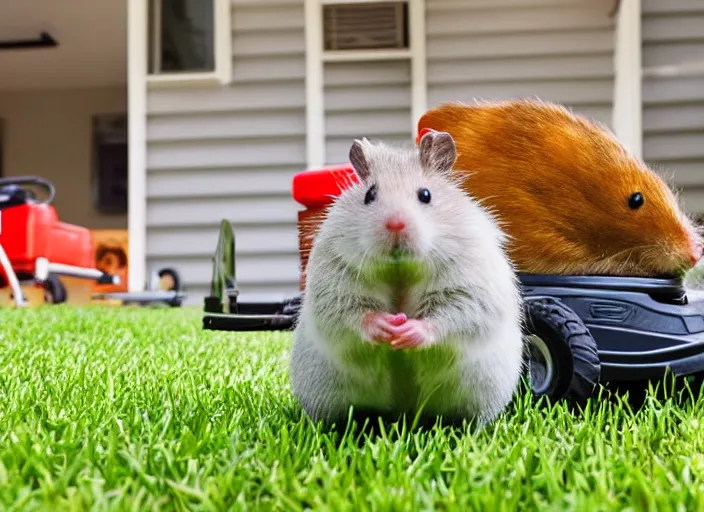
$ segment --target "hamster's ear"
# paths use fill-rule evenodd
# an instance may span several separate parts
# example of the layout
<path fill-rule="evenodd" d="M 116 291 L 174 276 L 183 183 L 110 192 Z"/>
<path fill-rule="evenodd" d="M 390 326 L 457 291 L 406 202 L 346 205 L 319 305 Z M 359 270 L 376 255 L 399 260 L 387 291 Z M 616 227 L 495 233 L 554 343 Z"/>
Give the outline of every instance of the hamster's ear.
<path fill-rule="evenodd" d="M 421 165 L 423 169 L 429 172 L 438 172 L 444 174 L 450 172 L 456 160 L 457 156 L 456 146 L 454 140 L 450 134 L 445 132 L 439 132 L 430 130 L 421 137 L 419 148 Z"/>
<path fill-rule="evenodd" d="M 363 147 L 369 142 L 365 139 L 361 140 L 355 140 L 350 149 L 349 154 L 349 159 L 358 176 L 362 181 L 366 181 L 370 174 L 370 166 Z"/>

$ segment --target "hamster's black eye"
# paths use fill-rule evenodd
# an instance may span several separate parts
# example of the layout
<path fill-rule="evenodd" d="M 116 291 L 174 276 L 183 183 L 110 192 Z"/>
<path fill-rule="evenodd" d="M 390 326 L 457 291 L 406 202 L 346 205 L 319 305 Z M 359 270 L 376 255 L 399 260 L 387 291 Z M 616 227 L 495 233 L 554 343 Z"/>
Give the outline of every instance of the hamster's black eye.
<path fill-rule="evenodd" d="M 426 203 L 424 204 L 430 203 L 431 199 L 431 194 L 429 190 L 425 188 L 423 188 L 418 191 L 418 198 L 421 203 Z"/>
<path fill-rule="evenodd" d="M 367 205 L 372 202 L 376 199 L 376 185 L 372 185 L 368 190 L 365 196 L 364 202 L 366 206 Z"/>
<path fill-rule="evenodd" d="M 635 192 L 629 196 L 628 202 L 629 208 L 636 210 L 637 209 L 643 206 L 645 200 L 643 195 L 639 192 Z"/>

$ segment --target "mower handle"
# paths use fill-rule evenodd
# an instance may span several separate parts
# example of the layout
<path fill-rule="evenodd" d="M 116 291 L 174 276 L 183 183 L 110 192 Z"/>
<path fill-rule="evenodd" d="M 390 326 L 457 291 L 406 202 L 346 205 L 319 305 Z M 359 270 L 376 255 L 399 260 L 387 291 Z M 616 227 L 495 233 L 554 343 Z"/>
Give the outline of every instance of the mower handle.
<path fill-rule="evenodd" d="M 55 196 L 55 188 L 52 183 L 44 178 L 37 176 L 19 176 L 17 177 L 8 177 L 0 178 L 0 187 L 8 185 L 36 185 L 41 187 L 46 190 L 48 194 L 48 198 L 39 202 L 44 204 L 48 204 L 52 202 Z"/>

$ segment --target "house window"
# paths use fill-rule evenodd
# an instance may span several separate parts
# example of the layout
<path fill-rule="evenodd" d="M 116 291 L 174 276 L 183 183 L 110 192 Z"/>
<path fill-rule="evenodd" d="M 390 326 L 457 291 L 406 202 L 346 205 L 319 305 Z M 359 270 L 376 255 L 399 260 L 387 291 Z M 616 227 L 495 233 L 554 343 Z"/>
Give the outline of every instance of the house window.
<path fill-rule="evenodd" d="M 148 78 L 150 83 L 208 81 L 215 83 L 225 83 L 230 80 L 231 66 L 231 37 L 230 30 L 231 0 L 148 0 Z"/>
<path fill-rule="evenodd" d="M 95 115 L 92 120 L 92 156 L 93 178 L 92 182 L 94 205 L 97 211 L 106 214 L 127 214 L 128 202 L 127 190 L 128 170 L 127 116 L 123 114 Z"/>
<path fill-rule="evenodd" d="M 346 2 L 337 0 L 323 0 L 322 20 L 323 24 L 323 59 L 327 61 L 336 60 L 369 60 L 401 58 L 410 58 L 410 41 L 409 0 L 386 1 L 350 0 Z"/>

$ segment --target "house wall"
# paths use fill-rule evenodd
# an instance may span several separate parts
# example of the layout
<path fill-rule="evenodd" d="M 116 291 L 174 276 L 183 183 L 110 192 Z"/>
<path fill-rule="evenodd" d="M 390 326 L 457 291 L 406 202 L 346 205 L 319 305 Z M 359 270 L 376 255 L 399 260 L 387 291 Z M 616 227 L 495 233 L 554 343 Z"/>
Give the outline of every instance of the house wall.
<path fill-rule="evenodd" d="M 243 297 L 252 300 L 290 296 L 298 290 L 298 246 L 296 226 L 296 206 L 290 194 L 292 176 L 306 167 L 304 17 L 303 0 L 234 0 L 232 9 L 233 49 L 233 80 L 230 86 L 219 88 L 185 88 L 150 90 L 147 97 L 147 271 L 170 265 L 179 271 L 188 290 L 187 303 L 202 304 L 202 297 L 207 294 L 211 275 L 211 259 L 216 247 L 219 224 L 224 217 L 233 223 L 236 235 L 237 276 Z"/>
<path fill-rule="evenodd" d="M 127 225 L 126 215 L 107 215 L 99 213 L 93 206 L 91 158 L 92 116 L 97 114 L 124 113 L 127 109 L 127 97 L 125 87 L 12 92 L 0 91 L 0 117 L 3 121 L 3 170 L 5 176 L 36 175 L 50 180 L 56 188 L 55 206 L 62 221 L 81 225 L 95 229 L 125 229 Z"/>
<path fill-rule="evenodd" d="M 473 102 L 475 98 L 488 100 L 532 96 L 561 103 L 611 126 L 614 68 L 613 60 L 615 21 L 609 14 L 614 4 L 613 0 L 474 0 L 461 2 L 450 0 L 426 0 L 428 101 L 430 107 L 449 101 Z"/>
<path fill-rule="evenodd" d="M 644 159 L 682 191 L 683 204 L 688 211 L 697 215 L 704 214 L 704 77 L 701 71 L 704 67 L 704 0 L 642 0 L 642 57 L 644 70 L 643 87 L 643 143 Z M 647 69 L 656 66 L 672 66 L 685 63 L 698 63 L 699 75 L 660 77 L 649 76 Z"/>
<path fill-rule="evenodd" d="M 233 83 L 223 88 L 167 88 L 147 92 L 147 270 L 168 266 L 178 268 L 189 291 L 188 303 L 202 304 L 202 297 L 207 293 L 220 220 L 225 217 L 233 223 L 237 238 L 237 278 L 243 297 L 252 300 L 286 297 L 297 292 L 299 275 L 296 215 L 298 208 L 289 195 L 293 175 L 306 167 L 304 0 L 233 0 Z M 427 0 L 428 106 L 445 101 L 534 96 L 563 103 L 610 125 L 613 90 L 614 19 L 609 16 L 613 0 Z M 345 162 L 353 138 L 362 136 L 412 144 L 411 77 L 409 60 L 374 62 L 330 62 L 324 64 L 325 162 L 331 164 Z"/>
<path fill-rule="evenodd" d="M 337 164 L 347 162 L 352 140 L 363 137 L 374 139 L 381 139 L 389 143 L 412 144 L 411 91 L 411 66 L 409 60 L 366 62 L 332 62 L 324 64 L 324 97 L 326 144 L 326 164 Z"/>

